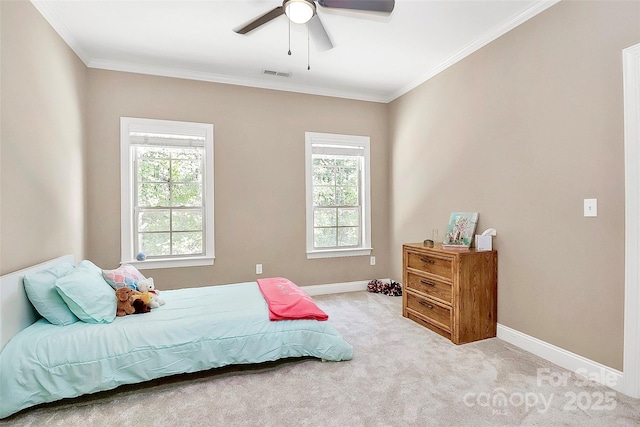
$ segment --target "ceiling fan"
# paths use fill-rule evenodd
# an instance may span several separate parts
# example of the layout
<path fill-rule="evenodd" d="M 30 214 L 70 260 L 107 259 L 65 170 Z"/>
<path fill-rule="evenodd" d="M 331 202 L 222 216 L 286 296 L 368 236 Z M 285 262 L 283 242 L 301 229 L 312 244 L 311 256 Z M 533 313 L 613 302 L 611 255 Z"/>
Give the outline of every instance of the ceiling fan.
<path fill-rule="evenodd" d="M 263 14 L 246 24 L 233 30 L 237 33 L 245 34 L 284 14 L 293 22 L 299 24 L 308 23 L 309 30 L 317 45 L 320 50 L 327 50 L 332 49 L 333 45 L 317 13 L 316 5 L 316 1 L 310 0 L 284 0 L 282 6 L 279 6 Z M 380 12 L 389 14 L 393 11 L 395 4 L 395 0 L 317 0 L 318 5 L 328 8 Z"/>

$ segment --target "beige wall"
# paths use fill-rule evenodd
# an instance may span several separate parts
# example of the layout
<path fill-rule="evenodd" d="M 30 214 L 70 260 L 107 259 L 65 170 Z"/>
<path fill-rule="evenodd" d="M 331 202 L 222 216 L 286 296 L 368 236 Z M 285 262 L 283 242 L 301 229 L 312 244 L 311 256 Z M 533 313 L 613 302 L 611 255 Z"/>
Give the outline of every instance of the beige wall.
<path fill-rule="evenodd" d="M 1 1 L 1 11 L 1 145 L 0 194 L 2 202 L 0 213 L 0 275 L 68 253 L 81 258 L 84 254 L 84 127 L 86 68 L 83 64 L 28 1 Z"/>
<path fill-rule="evenodd" d="M 400 276 L 402 242 L 419 241 L 430 235 L 432 227 L 444 231 L 449 213 L 457 210 L 480 211 L 479 231 L 492 226 L 498 230 L 494 243 L 499 252 L 499 323 L 616 369 L 622 369 L 624 278 L 624 187 L 622 49 L 640 42 L 640 2 L 561 2 L 522 25 L 390 104 L 392 154 L 392 237 L 394 277 Z M 584 198 L 598 198 L 598 218 L 583 218 Z"/>
<path fill-rule="evenodd" d="M 119 121 L 121 116 L 214 123 L 215 167 L 215 265 L 208 267 L 143 270 L 143 274 L 153 277 L 159 289 L 197 286 L 254 280 L 258 277 L 284 276 L 301 285 L 354 281 L 388 276 L 390 255 L 389 240 L 389 171 L 387 106 L 382 104 L 152 76 L 90 69 L 88 83 L 89 100 L 88 115 L 89 144 L 87 161 L 88 257 L 104 268 L 115 268 L 120 260 L 120 204 Z M 305 131 L 366 135 L 371 137 L 373 252 L 377 259 L 377 266 L 369 266 L 369 257 L 355 257 L 307 260 L 305 249 L 305 186 L 304 149 Z M 263 276 L 255 276 L 256 263 L 263 263 Z"/>

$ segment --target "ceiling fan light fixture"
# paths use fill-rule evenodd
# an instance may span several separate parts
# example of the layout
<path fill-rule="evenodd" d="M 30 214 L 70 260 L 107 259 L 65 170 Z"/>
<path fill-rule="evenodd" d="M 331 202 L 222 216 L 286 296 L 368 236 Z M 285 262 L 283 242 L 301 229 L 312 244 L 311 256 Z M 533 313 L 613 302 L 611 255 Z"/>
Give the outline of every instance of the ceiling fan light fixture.
<path fill-rule="evenodd" d="M 285 13 L 289 19 L 293 22 L 298 24 L 302 24 L 306 23 L 314 16 L 315 12 L 315 5 L 312 1 L 304 0 L 287 0 L 284 4 Z"/>

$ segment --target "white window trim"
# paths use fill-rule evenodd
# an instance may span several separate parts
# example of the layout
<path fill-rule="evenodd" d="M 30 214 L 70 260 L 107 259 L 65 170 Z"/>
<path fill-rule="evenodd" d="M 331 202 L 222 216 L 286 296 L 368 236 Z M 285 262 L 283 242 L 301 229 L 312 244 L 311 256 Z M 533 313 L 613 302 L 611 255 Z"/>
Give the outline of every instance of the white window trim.
<path fill-rule="evenodd" d="M 306 247 L 307 259 L 359 256 L 367 256 L 371 254 L 371 202 L 370 179 L 370 138 L 366 136 L 345 135 L 324 133 L 305 132 L 305 166 L 306 188 Z M 363 190 L 364 196 L 363 205 L 362 242 L 360 247 L 355 248 L 333 249 L 326 250 L 314 249 L 313 241 L 314 237 L 313 226 L 313 196 L 312 173 L 312 143 L 319 143 L 360 147 L 364 148 L 364 158 L 365 162 L 364 173 L 364 186 Z"/>
<path fill-rule="evenodd" d="M 120 123 L 121 137 L 121 264 L 131 264 L 140 269 L 184 267 L 195 266 L 213 265 L 215 257 L 214 236 L 214 130 L 213 124 L 121 117 Z M 205 187 L 206 232 L 205 237 L 206 254 L 201 256 L 174 258 L 156 258 L 143 261 L 136 260 L 133 247 L 133 224 L 134 218 L 133 185 L 132 180 L 134 176 L 133 165 L 131 157 L 131 146 L 129 142 L 129 133 L 133 132 L 160 132 L 205 136 L 205 174 L 207 181 Z"/>

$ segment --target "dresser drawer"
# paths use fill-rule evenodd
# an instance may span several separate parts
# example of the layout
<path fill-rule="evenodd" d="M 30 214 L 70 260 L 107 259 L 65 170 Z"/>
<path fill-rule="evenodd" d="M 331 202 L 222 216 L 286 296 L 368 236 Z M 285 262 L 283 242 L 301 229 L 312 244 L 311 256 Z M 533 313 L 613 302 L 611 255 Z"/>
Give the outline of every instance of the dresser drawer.
<path fill-rule="evenodd" d="M 451 310 L 435 303 L 427 299 L 420 297 L 409 292 L 407 292 L 407 308 L 412 310 L 424 318 L 434 321 L 439 325 L 448 331 L 451 331 Z"/>
<path fill-rule="evenodd" d="M 452 268 L 453 260 L 451 257 L 442 256 L 412 252 L 408 252 L 407 267 L 422 271 L 428 272 L 432 274 L 452 280 L 453 276 Z"/>
<path fill-rule="evenodd" d="M 451 284 L 438 280 L 424 277 L 416 275 L 408 271 L 407 276 L 406 288 L 414 290 L 439 299 L 448 303 L 451 304 L 452 298 L 452 288 Z"/>
<path fill-rule="evenodd" d="M 435 332 L 450 340 L 451 338 L 451 332 L 443 329 L 427 321 L 422 318 L 412 313 L 414 312 L 409 312 L 406 317 L 411 320 L 430 330 Z"/>

